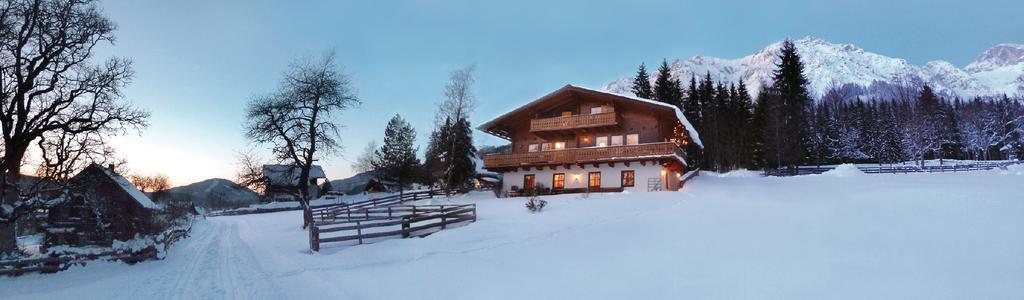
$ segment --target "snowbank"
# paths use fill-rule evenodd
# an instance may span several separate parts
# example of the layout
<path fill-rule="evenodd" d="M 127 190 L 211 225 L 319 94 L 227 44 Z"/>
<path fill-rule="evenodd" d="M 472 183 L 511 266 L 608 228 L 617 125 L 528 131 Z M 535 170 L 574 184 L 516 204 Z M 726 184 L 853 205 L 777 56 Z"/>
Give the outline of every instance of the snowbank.
<path fill-rule="evenodd" d="M 1024 164 L 1013 164 L 1007 166 L 1006 170 L 1000 170 L 1000 173 L 1006 175 L 1024 175 Z"/>
<path fill-rule="evenodd" d="M 755 177 L 759 177 L 763 176 L 763 172 L 759 171 L 743 169 L 739 169 L 723 173 L 719 173 L 707 171 L 701 171 L 701 175 L 706 173 L 711 176 L 720 177 L 724 177 L 728 178 L 731 177 L 738 178 Z"/>
<path fill-rule="evenodd" d="M 307 298 L 356 299 L 828 299 L 1024 299 L 1024 233 L 1024 200 L 1019 195 L 1024 176 L 1007 176 L 994 172 L 895 175 L 764 177 L 697 177 L 681 192 L 544 196 L 549 205 L 539 214 L 529 214 L 523 198 L 495 199 L 487 192 L 430 201 L 436 203 L 477 203 L 478 222 L 420 238 L 388 240 L 361 246 L 324 248 L 319 254 L 309 255 L 307 233 L 299 227 L 302 217 L 300 211 L 211 218 L 194 225 L 192 236 L 171 248 L 165 260 L 144 262 L 131 266 L 119 263 L 97 263 L 55 274 L 0 278 L 4 299 L 104 299 L 177 298 L 296 299 Z"/>
<path fill-rule="evenodd" d="M 852 164 L 841 164 L 833 169 L 819 174 L 823 176 L 840 177 L 853 177 L 865 175 L 862 171 Z"/>

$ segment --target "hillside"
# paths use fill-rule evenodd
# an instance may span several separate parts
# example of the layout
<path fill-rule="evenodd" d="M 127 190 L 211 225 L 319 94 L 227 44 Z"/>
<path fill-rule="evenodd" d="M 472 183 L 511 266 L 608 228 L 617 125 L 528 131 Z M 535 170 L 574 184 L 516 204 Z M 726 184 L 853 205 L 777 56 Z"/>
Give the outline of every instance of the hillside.
<path fill-rule="evenodd" d="M 840 86 L 849 96 L 892 97 L 901 85 L 918 86 L 923 83 L 927 83 L 940 94 L 971 98 L 977 96 L 1024 95 L 1024 44 L 1000 44 L 985 51 L 966 67 L 960 68 L 948 62 L 939 60 L 929 62 L 922 66 L 912 65 L 904 59 L 887 56 L 867 51 L 853 44 L 835 44 L 813 36 L 793 41 L 805 66 L 805 74 L 809 80 L 809 89 L 813 97 L 818 98 L 831 88 Z M 750 55 L 735 59 L 726 59 L 708 56 L 695 56 L 685 60 L 678 59 L 671 62 L 671 73 L 673 77 L 682 79 L 684 86 L 688 87 L 691 76 L 703 77 L 708 71 L 714 81 L 736 82 L 741 79 L 751 86 L 750 91 L 752 98 L 763 84 L 770 84 L 782 41 L 772 44 Z M 613 92 L 631 94 L 632 78 L 624 77 L 607 85 L 604 89 Z"/>
<path fill-rule="evenodd" d="M 257 203 L 259 199 L 258 194 L 227 179 L 213 178 L 183 186 L 171 188 L 163 195 L 159 197 L 158 201 L 166 201 L 166 199 L 185 200 L 192 200 L 198 207 L 213 208 L 231 208 L 251 205 Z"/>

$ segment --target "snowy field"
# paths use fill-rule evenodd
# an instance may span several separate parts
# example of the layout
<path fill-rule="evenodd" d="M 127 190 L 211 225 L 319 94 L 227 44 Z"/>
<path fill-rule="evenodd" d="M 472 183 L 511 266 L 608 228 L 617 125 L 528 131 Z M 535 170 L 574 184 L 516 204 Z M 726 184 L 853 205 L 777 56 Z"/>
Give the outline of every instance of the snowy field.
<path fill-rule="evenodd" d="M 312 298 L 329 299 L 771 299 L 1024 299 L 1024 169 L 1005 171 L 894 175 L 862 175 L 851 169 L 827 174 L 781 178 L 742 176 L 700 176 L 690 183 L 683 192 L 546 196 L 550 204 L 541 214 L 528 214 L 521 199 L 493 199 L 488 192 L 455 198 L 451 202 L 478 204 L 478 222 L 422 238 L 389 240 L 363 246 L 326 248 L 318 254 L 309 254 L 306 233 L 299 228 L 301 213 L 296 211 L 268 214 L 210 218 L 195 225 L 193 235 L 173 248 L 166 259 L 130 266 L 119 263 L 95 263 L 56 274 L 0 278 L 2 299 L 220 299 Z"/>

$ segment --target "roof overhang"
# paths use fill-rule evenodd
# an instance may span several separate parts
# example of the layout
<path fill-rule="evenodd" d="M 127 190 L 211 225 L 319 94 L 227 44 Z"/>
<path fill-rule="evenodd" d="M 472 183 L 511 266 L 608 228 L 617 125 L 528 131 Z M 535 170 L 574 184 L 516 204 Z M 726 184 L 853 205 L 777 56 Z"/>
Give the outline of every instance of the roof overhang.
<path fill-rule="evenodd" d="M 571 85 L 567 85 L 502 115 L 477 127 L 477 129 L 507 140 L 511 139 L 511 134 L 508 130 L 508 121 L 518 116 L 539 110 L 554 101 L 569 99 L 574 99 L 573 96 L 581 96 L 631 105 L 641 105 L 660 111 L 677 119 L 686 129 L 691 139 L 701 147 L 703 146 L 697 133 L 678 107 L 658 101 L 592 89 Z"/>

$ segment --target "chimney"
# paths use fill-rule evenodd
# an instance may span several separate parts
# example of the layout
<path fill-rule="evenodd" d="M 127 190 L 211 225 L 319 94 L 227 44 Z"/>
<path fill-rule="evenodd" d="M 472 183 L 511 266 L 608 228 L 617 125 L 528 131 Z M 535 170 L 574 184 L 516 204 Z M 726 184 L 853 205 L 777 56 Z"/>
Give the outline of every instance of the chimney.
<path fill-rule="evenodd" d="M 108 164 L 108 166 L 107 167 L 109 171 L 113 172 L 115 168 L 115 165 L 113 164 Z"/>

